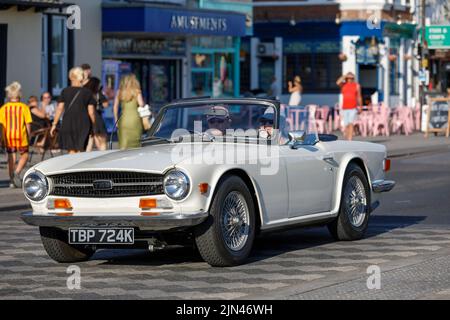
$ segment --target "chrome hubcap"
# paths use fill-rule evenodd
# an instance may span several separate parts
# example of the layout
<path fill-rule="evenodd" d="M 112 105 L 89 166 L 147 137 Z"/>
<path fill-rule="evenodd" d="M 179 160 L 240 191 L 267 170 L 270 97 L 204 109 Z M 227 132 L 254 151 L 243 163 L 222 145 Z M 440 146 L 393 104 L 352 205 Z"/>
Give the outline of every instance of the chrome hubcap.
<path fill-rule="evenodd" d="M 230 250 L 235 251 L 241 250 L 245 245 L 247 241 L 250 229 L 249 222 L 250 218 L 249 214 L 249 210 L 245 199 L 241 193 L 233 191 L 225 198 L 222 213 L 222 231 L 225 243 Z"/>
<path fill-rule="evenodd" d="M 366 192 L 362 181 L 356 176 L 352 176 L 349 180 L 346 186 L 344 193 L 345 206 L 346 212 L 350 222 L 353 226 L 357 228 L 361 226 L 364 222 L 367 212 L 367 203 Z"/>

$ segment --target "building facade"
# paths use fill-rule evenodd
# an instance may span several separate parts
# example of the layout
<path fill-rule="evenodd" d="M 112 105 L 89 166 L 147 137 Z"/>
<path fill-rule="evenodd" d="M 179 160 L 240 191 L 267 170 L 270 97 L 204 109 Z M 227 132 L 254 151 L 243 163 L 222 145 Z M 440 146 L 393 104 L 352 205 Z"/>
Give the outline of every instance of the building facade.
<path fill-rule="evenodd" d="M 384 102 L 391 106 L 402 104 L 410 105 L 414 103 L 415 90 L 414 83 L 414 55 L 416 26 L 413 20 L 415 5 L 412 0 L 328 0 L 282 1 L 254 0 L 254 37 L 250 40 L 251 62 L 250 78 L 252 88 L 260 88 L 266 91 L 274 75 L 283 91 L 282 102 L 288 102 L 287 83 L 297 75 L 301 76 L 304 91 L 302 104 L 322 104 L 333 105 L 340 100 L 339 89 L 335 83 L 337 78 L 344 73 L 353 71 L 362 87 L 365 102 Z"/>
<path fill-rule="evenodd" d="M 427 0 L 427 4 L 425 12 L 425 45 L 424 43 L 425 57 L 423 67 L 428 75 L 426 84 L 430 92 L 434 94 L 447 94 L 447 91 L 450 87 L 450 2 L 446 0 Z M 417 9 L 418 19 L 420 19 L 420 8 Z"/>
<path fill-rule="evenodd" d="M 33 95 L 38 95 L 49 90 L 53 96 L 58 96 L 63 88 L 68 84 L 67 74 L 70 67 L 84 63 L 91 64 L 94 74 L 101 74 L 101 0 L 74 0 L 69 2 L 57 0 L 38 1 L 22 0 L 4 1 L 0 2 L 0 87 L 4 88 L 7 84 L 13 81 L 19 81 L 23 87 L 24 98 Z M 69 28 L 66 20 L 70 19 L 72 11 L 68 10 L 71 4 L 78 6 L 82 18 L 78 25 L 81 29 Z M 4 100 L 4 89 L 0 93 L 0 100 Z"/>
<path fill-rule="evenodd" d="M 232 97 L 239 95 L 240 68 L 239 70 L 240 41 L 247 33 L 245 12 L 252 12 L 251 1 L 234 1 L 235 7 L 227 6 L 228 1 L 202 1 L 170 0 L 168 1 L 108 1 L 103 3 L 103 41 L 103 54 L 104 82 L 110 92 L 117 90 L 118 80 L 123 73 L 132 72 L 138 76 L 142 86 L 145 100 L 154 105 L 160 105 L 178 98 L 197 96 Z"/>

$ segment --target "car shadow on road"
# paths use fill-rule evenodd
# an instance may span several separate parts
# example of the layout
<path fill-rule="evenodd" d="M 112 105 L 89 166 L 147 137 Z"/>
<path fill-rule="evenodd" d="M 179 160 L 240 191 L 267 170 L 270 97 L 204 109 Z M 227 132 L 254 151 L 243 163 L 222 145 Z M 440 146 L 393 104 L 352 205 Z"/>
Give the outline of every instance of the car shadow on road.
<path fill-rule="evenodd" d="M 275 231 L 261 235 L 256 238 L 254 248 L 251 255 L 248 260 L 248 263 L 254 263 L 292 252 L 309 249 L 336 242 L 331 236 L 326 227 L 310 227 L 306 228 L 298 228 L 285 231 Z M 196 267 L 202 264 L 206 265 L 197 251 L 193 247 L 177 246 L 154 252 L 150 252 L 146 250 L 101 250 L 95 254 L 92 260 L 105 260 L 102 265 L 152 266 L 167 266 L 172 265 L 187 266 L 194 263 Z M 400 216 L 379 215 L 371 217 L 367 233 L 362 241 L 390 232 L 396 229 L 400 229 L 416 225 L 427 218 L 424 216 Z M 351 242 L 346 242 L 351 246 Z"/>
<path fill-rule="evenodd" d="M 8 180 L 0 180 L 0 189 L 5 189 L 10 187 L 10 181 Z"/>

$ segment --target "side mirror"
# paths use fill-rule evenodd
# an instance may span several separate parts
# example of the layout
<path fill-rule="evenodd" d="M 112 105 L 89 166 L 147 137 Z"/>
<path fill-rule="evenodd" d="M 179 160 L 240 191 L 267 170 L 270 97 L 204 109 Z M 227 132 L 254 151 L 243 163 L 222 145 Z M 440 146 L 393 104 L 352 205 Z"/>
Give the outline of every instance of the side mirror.
<path fill-rule="evenodd" d="M 293 150 L 299 148 L 297 147 L 304 144 L 306 136 L 306 132 L 304 131 L 292 131 L 288 133 L 289 137 L 289 144 Z"/>

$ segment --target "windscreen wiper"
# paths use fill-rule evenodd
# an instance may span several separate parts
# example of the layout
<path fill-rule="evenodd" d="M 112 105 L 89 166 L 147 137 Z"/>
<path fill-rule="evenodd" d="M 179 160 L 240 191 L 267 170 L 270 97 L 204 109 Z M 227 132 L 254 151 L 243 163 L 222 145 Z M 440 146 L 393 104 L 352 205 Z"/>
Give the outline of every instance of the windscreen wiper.
<path fill-rule="evenodd" d="M 141 139 L 141 143 L 152 143 L 156 144 L 163 143 L 174 143 L 174 141 L 169 139 L 154 136 L 150 136 L 143 139 Z"/>

